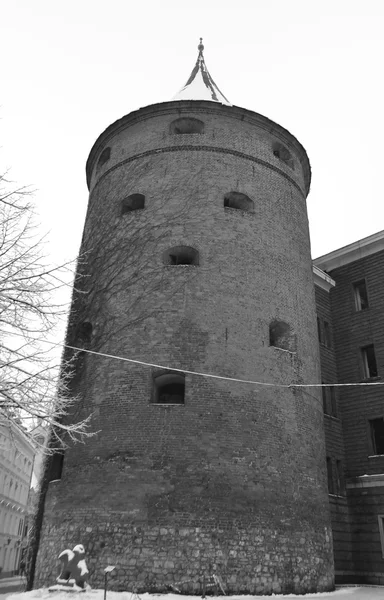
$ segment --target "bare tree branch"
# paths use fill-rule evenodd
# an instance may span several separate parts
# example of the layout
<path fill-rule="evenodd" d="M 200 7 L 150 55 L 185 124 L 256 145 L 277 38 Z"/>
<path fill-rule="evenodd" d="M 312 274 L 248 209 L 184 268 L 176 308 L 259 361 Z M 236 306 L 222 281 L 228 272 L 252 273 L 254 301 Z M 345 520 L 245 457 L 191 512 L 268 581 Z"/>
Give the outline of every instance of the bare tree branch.
<path fill-rule="evenodd" d="M 69 440 L 83 440 L 87 436 L 90 417 L 71 424 L 65 423 L 65 415 L 77 401 L 69 392 L 69 385 L 72 375 L 73 360 L 66 363 L 60 372 L 57 358 L 53 358 L 50 345 L 47 350 L 42 342 L 52 339 L 60 316 L 66 312 L 64 307 L 53 301 L 58 289 L 71 285 L 73 264 L 67 263 L 56 268 L 46 263 L 43 251 L 44 237 L 38 237 L 31 200 L 31 190 L 26 187 L 13 188 L 11 183 L 4 174 L 0 179 L 0 422 L 7 424 L 14 420 L 25 425 L 26 434 L 38 422 L 50 428 L 56 446 L 64 447 Z"/>

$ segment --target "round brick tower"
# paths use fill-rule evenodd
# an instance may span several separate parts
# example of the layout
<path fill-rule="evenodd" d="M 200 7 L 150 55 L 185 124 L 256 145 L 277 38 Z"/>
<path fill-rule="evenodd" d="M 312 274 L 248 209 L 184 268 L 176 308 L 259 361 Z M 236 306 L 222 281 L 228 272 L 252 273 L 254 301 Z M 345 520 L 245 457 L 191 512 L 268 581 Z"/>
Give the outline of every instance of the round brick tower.
<path fill-rule="evenodd" d="M 96 140 L 87 163 L 89 203 L 82 244 L 79 276 L 68 327 L 67 344 L 85 350 L 77 355 L 71 389 L 77 400 L 69 419 L 80 419 L 92 413 L 91 427 L 98 435 L 66 449 L 60 473 L 54 459 L 47 493 L 35 583 L 51 583 L 56 573 L 56 554 L 80 542 L 85 546 L 93 587 L 102 584 L 105 565 L 117 565 L 109 585 L 114 589 L 158 591 L 177 588 L 186 593 L 200 593 L 204 587 L 221 581 L 226 593 L 312 592 L 333 589 L 332 545 L 326 484 L 322 402 L 318 391 L 288 385 L 319 382 L 319 362 L 306 201 L 311 171 L 305 150 L 287 130 L 257 113 L 230 105 L 215 85 L 206 68 L 200 44 L 198 61 L 189 81 L 176 100 L 143 108 L 116 121 Z M 196 88 L 207 90 L 208 99 L 191 99 Z"/>

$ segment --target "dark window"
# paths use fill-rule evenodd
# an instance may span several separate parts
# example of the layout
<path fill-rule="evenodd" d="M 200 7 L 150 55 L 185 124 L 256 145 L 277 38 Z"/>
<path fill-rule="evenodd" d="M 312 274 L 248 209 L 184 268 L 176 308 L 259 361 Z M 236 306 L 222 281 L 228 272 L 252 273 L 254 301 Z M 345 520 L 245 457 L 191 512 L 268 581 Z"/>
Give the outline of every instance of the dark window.
<path fill-rule="evenodd" d="M 380 536 L 381 548 L 382 556 L 384 559 L 384 515 L 378 515 L 379 528 Z"/>
<path fill-rule="evenodd" d="M 373 454 L 376 455 L 384 455 L 384 418 L 377 418 L 369 421 Z"/>
<path fill-rule="evenodd" d="M 324 321 L 324 342 L 326 347 L 330 348 L 332 347 L 331 336 L 330 326 L 328 322 L 326 321 Z"/>
<path fill-rule="evenodd" d="M 368 302 L 367 289 L 365 280 L 360 281 L 353 284 L 356 311 L 361 311 L 365 310 L 369 307 Z"/>
<path fill-rule="evenodd" d="M 170 133 L 174 135 L 181 134 L 200 134 L 204 133 L 204 123 L 198 119 L 190 117 L 184 117 L 176 120 L 171 123 L 170 128 Z"/>
<path fill-rule="evenodd" d="M 323 385 L 321 389 L 322 391 L 323 408 L 323 412 L 326 414 L 328 414 L 328 403 L 327 390 L 327 386 L 326 388 L 323 381 L 322 383 Z"/>
<path fill-rule="evenodd" d="M 54 453 L 51 459 L 51 462 L 49 474 L 49 481 L 53 481 L 56 480 L 61 479 L 63 466 L 64 457 L 64 453 L 61 451 Z"/>
<path fill-rule="evenodd" d="M 334 489 L 333 470 L 332 461 L 330 457 L 326 457 L 327 472 L 328 492 L 330 494 L 334 494 Z"/>
<path fill-rule="evenodd" d="M 163 257 L 164 264 L 173 266 L 180 265 L 199 265 L 199 255 L 198 251 L 191 247 L 187 246 L 178 246 L 167 250 L 164 252 Z"/>
<path fill-rule="evenodd" d="M 323 334 L 322 330 L 321 321 L 319 317 L 317 317 L 317 324 L 318 338 L 320 343 L 323 343 Z"/>
<path fill-rule="evenodd" d="M 337 484 L 337 494 L 339 495 L 343 495 L 345 491 L 343 465 L 341 460 L 336 460 L 336 464 Z"/>
<path fill-rule="evenodd" d="M 370 378 L 377 377 L 378 373 L 376 360 L 374 346 L 373 344 L 361 348 L 363 375 L 364 378 Z"/>
<path fill-rule="evenodd" d="M 224 196 L 224 207 L 232 208 L 237 209 L 248 212 L 252 212 L 254 208 L 254 204 L 252 200 L 246 195 L 242 193 L 233 191 L 228 193 Z"/>
<path fill-rule="evenodd" d="M 184 404 L 185 390 L 185 376 L 181 373 L 164 373 L 154 378 L 154 389 L 153 402 L 157 404 Z"/>
<path fill-rule="evenodd" d="M 335 417 L 337 417 L 337 404 L 336 391 L 334 387 L 332 385 L 329 389 L 330 393 L 331 409 L 331 415 Z"/>
<path fill-rule="evenodd" d="M 122 201 L 122 214 L 123 214 L 144 208 L 145 202 L 145 195 L 138 193 L 136 193 L 129 196 Z"/>
<path fill-rule="evenodd" d="M 292 156 L 288 149 L 285 146 L 278 142 L 275 142 L 272 147 L 273 155 L 280 160 L 286 164 L 292 169 L 294 169 L 294 161 Z"/>
<path fill-rule="evenodd" d="M 292 351 L 292 352 L 296 350 L 296 339 L 291 330 L 290 326 L 286 323 L 282 321 L 274 321 L 270 323 L 269 332 L 269 341 L 270 345 L 282 349 Z"/>
<path fill-rule="evenodd" d="M 111 149 L 112 148 L 108 147 L 104 149 L 99 158 L 97 165 L 97 169 L 98 169 L 104 165 L 110 159 L 111 153 Z"/>
<path fill-rule="evenodd" d="M 337 417 L 337 410 L 336 395 L 335 388 L 330 385 L 323 385 L 322 389 L 323 409 L 325 414 L 335 417 Z"/>

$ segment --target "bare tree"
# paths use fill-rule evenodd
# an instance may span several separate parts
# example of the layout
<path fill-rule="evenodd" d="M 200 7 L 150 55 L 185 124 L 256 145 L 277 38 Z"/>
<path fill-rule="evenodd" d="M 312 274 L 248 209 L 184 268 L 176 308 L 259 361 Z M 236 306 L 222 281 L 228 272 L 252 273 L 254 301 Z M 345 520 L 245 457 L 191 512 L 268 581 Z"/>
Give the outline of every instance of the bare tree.
<path fill-rule="evenodd" d="M 0 420 L 6 423 L 13 419 L 19 419 L 25 424 L 27 430 L 38 421 L 51 429 L 52 435 L 62 446 L 67 438 L 82 439 L 87 433 L 88 419 L 69 424 L 65 423 L 64 416 L 75 400 L 68 392 L 68 382 L 71 376 L 70 364 L 60 371 L 58 365 L 60 356 L 57 351 L 52 354 L 53 336 L 60 316 L 66 310 L 54 301 L 59 289 L 69 285 L 71 277 L 71 263 L 54 268 L 48 265 L 43 252 L 44 239 L 39 236 L 34 220 L 31 192 L 28 188 L 15 189 L 5 176 L 0 176 Z"/>

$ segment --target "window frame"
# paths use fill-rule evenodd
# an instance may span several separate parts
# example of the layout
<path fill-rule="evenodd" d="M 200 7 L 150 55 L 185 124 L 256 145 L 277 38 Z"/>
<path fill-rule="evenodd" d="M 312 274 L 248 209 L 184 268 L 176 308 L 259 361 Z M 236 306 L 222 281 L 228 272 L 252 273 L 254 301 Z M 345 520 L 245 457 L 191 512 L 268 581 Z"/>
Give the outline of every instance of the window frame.
<path fill-rule="evenodd" d="M 169 267 L 185 267 L 183 266 L 191 267 L 189 266 L 195 267 L 200 265 L 200 255 L 199 251 L 195 248 L 191 246 L 181 245 L 177 246 L 173 246 L 165 250 L 162 255 L 163 265 Z M 191 257 L 193 257 L 192 262 L 177 262 L 178 252 L 182 253 L 183 251 L 190 254 Z M 173 262 L 173 259 L 176 255 L 176 262 Z M 171 256 L 172 260 L 170 261 Z"/>
<path fill-rule="evenodd" d="M 333 462 L 331 457 L 327 456 L 326 458 L 327 478 L 328 494 L 331 495 L 335 495 L 334 483 L 333 470 Z"/>
<path fill-rule="evenodd" d="M 332 348 L 332 341 L 331 326 L 328 320 L 323 319 L 324 340 L 324 344 L 326 348 Z"/>
<path fill-rule="evenodd" d="M 195 117 L 190 117 L 185 116 L 177 118 L 171 121 L 169 128 L 170 135 L 203 135 L 205 132 L 205 123 L 199 119 Z M 192 126 L 196 126 L 194 131 L 182 131 L 178 130 L 178 123 L 183 129 L 183 124 L 187 130 L 188 129 L 188 125 Z"/>
<path fill-rule="evenodd" d="M 370 379 L 374 379 L 379 377 L 375 350 L 375 347 L 373 343 L 360 347 L 361 364 L 363 379 L 365 380 Z M 371 370 L 369 366 L 370 362 L 368 359 L 368 350 L 372 348 L 375 367 L 375 374 L 371 374 Z"/>
<path fill-rule="evenodd" d="M 145 195 L 139 192 L 135 192 L 125 197 L 121 202 L 121 216 L 127 215 L 137 211 L 144 210 L 145 208 L 145 202 L 146 198 Z M 134 206 L 134 204 L 142 201 L 142 206 Z M 129 202 L 132 202 L 130 207 Z"/>
<path fill-rule="evenodd" d="M 323 344 L 324 342 L 324 336 L 322 324 L 322 320 L 318 315 L 317 317 L 317 328 L 318 340 L 320 344 Z"/>
<path fill-rule="evenodd" d="M 378 517 L 379 533 L 380 537 L 381 549 L 382 558 L 384 558 L 384 514 L 379 514 Z"/>
<path fill-rule="evenodd" d="M 183 372 L 175 371 L 166 371 L 160 373 L 154 374 L 152 378 L 152 387 L 151 404 L 159 406 L 185 406 L 186 394 L 186 377 Z M 166 378 L 176 380 L 173 382 L 181 383 L 181 379 L 184 386 L 183 395 L 183 401 L 175 403 L 169 402 L 159 402 L 159 390 L 160 388 L 158 380 Z M 165 381 L 163 385 L 168 385 L 173 381 Z"/>
<path fill-rule="evenodd" d="M 253 214 L 255 205 L 254 201 L 246 194 L 242 192 L 231 190 L 224 195 L 223 201 L 223 205 L 224 209 L 238 210 L 245 213 L 249 213 Z"/>
<path fill-rule="evenodd" d="M 382 453 L 378 453 L 377 446 L 376 438 L 373 424 L 374 422 L 381 421 L 384 428 L 384 418 L 383 416 L 379 416 L 371 419 L 368 419 L 369 437 L 370 447 L 370 451 L 372 452 L 371 456 L 384 456 L 384 452 Z M 383 443 L 384 445 L 384 440 Z"/>
<path fill-rule="evenodd" d="M 368 289 L 367 282 L 365 278 L 357 281 L 352 284 L 353 288 L 354 304 L 355 308 L 355 312 L 364 312 L 369 309 L 369 304 Z M 360 288 L 363 283 L 363 285 L 365 290 L 365 294 L 366 306 L 363 308 L 361 302 L 362 296 L 360 292 Z"/>

